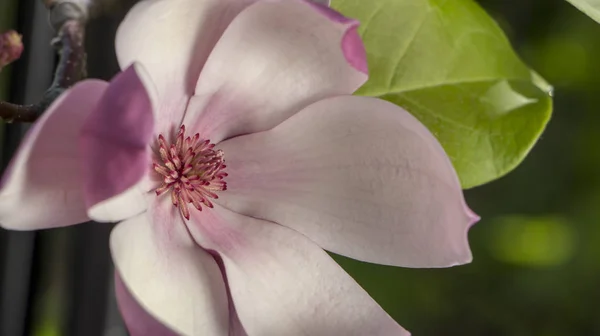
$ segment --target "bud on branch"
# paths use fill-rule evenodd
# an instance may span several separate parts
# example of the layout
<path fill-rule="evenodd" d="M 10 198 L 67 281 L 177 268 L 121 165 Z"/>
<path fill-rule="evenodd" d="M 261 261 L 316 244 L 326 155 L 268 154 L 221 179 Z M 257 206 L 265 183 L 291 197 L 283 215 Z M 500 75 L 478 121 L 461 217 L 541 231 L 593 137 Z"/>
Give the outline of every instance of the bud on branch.
<path fill-rule="evenodd" d="M 53 82 L 39 103 L 31 105 L 18 105 L 0 101 L 0 117 L 7 122 L 19 121 L 24 122 L 34 122 L 54 100 L 67 89 L 86 76 L 86 56 L 84 45 L 85 22 L 87 22 L 89 1 L 79 0 L 43 0 L 49 11 L 51 24 L 57 32 L 56 38 L 52 42 L 53 46 L 57 49 L 60 57 Z M 0 53 L 0 60 L 2 60 L 2 53 Z M 17 34 L 19 42 L 21 37 Z M 22 50 L 22 44 L 19 54 Z"/>
<path fill-rule="evenodd" d="M 16 31 L 10 30 L 0 35 L 0 69 L 18 59 L 21 55 L 23 50 L 23 46 L 22 42 L 21 37 Z"/>

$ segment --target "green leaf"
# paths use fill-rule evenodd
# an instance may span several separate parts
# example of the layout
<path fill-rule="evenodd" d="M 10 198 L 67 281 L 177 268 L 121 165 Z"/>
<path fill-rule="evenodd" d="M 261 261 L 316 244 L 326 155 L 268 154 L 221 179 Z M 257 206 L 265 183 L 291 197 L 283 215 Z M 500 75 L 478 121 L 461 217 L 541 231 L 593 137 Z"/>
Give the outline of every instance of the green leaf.
<path fill-rule="evenodd" d="M 600 23 L 600 0 L 566 0 L 581 11 L 586 14 L 594 20 Z"/>
<path fill-rule="evenodd" d="M 354 0 L 332 0 L 332 7 L 347 16 L 359 19 L 362 23 L 359 31 L 366 45 L 370 70 L 370 79 L 356 94 L 382 98 L 405 108 L 425 124 L 441 143 L 454 164 L 464 188 L 476 186 L 498 178 L 516 167 L 525 157 L 541 134 L 550 117 L 552 108 L 551 87 L 539 76 L 522 63 L 513 51 L 507 39 L 499 27 L 477 4 L 470 0 L 380 0 L 376 1 Z"/>

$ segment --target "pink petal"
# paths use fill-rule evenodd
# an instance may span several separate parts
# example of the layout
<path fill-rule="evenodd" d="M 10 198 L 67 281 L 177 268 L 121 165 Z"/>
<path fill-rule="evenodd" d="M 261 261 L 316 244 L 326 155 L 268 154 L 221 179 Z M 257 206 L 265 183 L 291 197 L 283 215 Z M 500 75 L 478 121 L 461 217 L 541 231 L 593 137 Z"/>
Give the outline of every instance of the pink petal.
<path fill-rule="evenodd" d="M 190 230 L 200 244 L 216 251 L 222 258 L 232 298 L 241 322 L 248 335 L 321 335 L 368 336 L 408 335 L 374 300 L 319 247 L 297 232 L 279 225 L 243 216 L 217 206 L 209 211 L 192 212 L 194 226 Z"/>
<path fill-rule="evenodd" d="M 353 92 L 367 80 L 365 51 L 356 31 L 358 22 L 345 18 L 328 8 L 305 1 L 274 0 L 259 2 L 249 7 L 233 20 L 211 54 L 199 78 L 194 97 L 190 101 L 183 123 L 215 143 L 233 136 L 270 129 L 309 104 L 327 97 Z"/>
<path fill-rule="evenodd" d="M 170 130 L 171 126 L 180 124 L 188 99 L 192 94 L 200 72 L 211 50 L 231 20 L 244 8 L 255 0 L 148 0 L 138 2 L 128 14 L 119 28 L 116 40 L 116 53 L 122 69 L 127 68 L 132 62 L 141 62 L 148 70 L 152 81 L 157 84 L 159 95 L 159 109 L 160 115 L 158 120 L 159 132 L 164 133 Z"/>
<path fill-rule="evenodd" d="M 153 113 L 153 96 L 149 81 L 141 66 L 135 65 L 122 72 L 113 79 L 94 112 L 90 115 L 83 128 L 81 135 L 81 148 L 84 166 L 85 198 L 90 218 L 99 221 L 117 221 L 128 218 L 145 210 L 147 205 L 143 197 L 148 190 L 146 186 L 151 160 L 149 145 L 153 137 L 154 118 Z"/>
<path fill-rule="evenodd" d="M 305 234 L 325 249 L 360 260 L 382 264 L 412 267 L 443 267 L 470 262 L 471 256 L 467 238 L 467 230 L 477 218 L 466 206 L 456 173 L 440 145 L 424 126 L 407 112 L 388 102 L 371 98 L 344 96 L 322 101 L 310 106 L 270 131 L 234 138 L 221 143 L 219 147 L 224 151 L 227 168 L 227 191 L 219 194 L 221 204 L 239 213 L 279 223 Z"/>
<path fill-rule="evenodd" d="M 69 90 L 56 100 L 34 125 L 22 142 L 3 177 L 0 195 L 0 227 L 17 230 L 29 230 L 56 227 L 79 223 L 89 220 L 83 200 L 83 181 L 81 165 L 81 157 L 78 146 L 78 136 L 84 121 L 94 108 L 107 87 L 107 83 L 96 80 L 86 80 Z"/>
<path fill-rule="evenodd" d="M 155 195 L 151 195 L 154 205 L 150 211 L 118 224 L 111 236 L 111 250 L 115 265 L 124 283 L 134 298 L 153 318 L 179 334 L 188 335 L 228 335 L 229 331 L 228 300 L 225 286 L 221 272 L 213 257 L 197 245 L 190 237 L 176 208 L 171 205 L 168 196 L 157 200 Z M 143 330 L 143 326 L 148 323 L 147 318 L 133 305 L 122 304 L 123 315 L 131 330 Z"/>
<path fill-rule="evenodd" d="M 115 292 L 119 308 L 120 311 L 131 336 L 176 336 L 177 334 L 159 322 L 142 307 L 140 305 L 135 299 L 123 282 L 117 271 L 115 273 Z"/>

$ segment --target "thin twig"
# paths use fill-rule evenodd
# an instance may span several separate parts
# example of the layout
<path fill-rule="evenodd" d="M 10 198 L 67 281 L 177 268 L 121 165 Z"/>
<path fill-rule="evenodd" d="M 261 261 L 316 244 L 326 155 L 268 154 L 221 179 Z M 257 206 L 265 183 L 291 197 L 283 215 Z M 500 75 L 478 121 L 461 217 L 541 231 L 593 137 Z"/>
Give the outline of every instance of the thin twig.
<path fill-rule="evenodd" d="M 7 122 L 34 122 L 48 107 L 55 99 L 67 89 L 82 79 L 86 77 L 86 56 L 84 45 L 85 24 L 87 20 L 87 9 L 84 2 L 76 0 L 42 0 L 49 10 L 51 23 L 57 31 L 57 36 L 52 42 L 53 46 L 57 49 L 60 57 L 55 73 L 53 82 L 39 103 L 30 105 L 18 105 L 0 101 L 0 117 Z"/>

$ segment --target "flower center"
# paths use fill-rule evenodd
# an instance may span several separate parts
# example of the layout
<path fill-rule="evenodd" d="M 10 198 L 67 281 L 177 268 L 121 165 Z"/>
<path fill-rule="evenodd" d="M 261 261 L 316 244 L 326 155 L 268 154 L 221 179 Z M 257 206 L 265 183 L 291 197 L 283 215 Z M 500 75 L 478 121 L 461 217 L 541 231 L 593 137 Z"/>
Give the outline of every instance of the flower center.
<path fill-rule="evenodd" d="M 213 149 L 215 145 L 210 143 L 209 140 L 200 139 L 200 135 L 196 133 L 193 137 L 185 137 L 185 126 L 181 125 L 180 129 L 175 142 L 169 146 L 162 134 L 158 137 L 160 160 L 155 160 L 153 166 L 155 170 L 163 179 L 162 185 L 155 190 L 158 197 L 170 191 L 173 205 L 178 208 L 182 216 L 188 220 L 190 216 L 187 204 L 191 204 L 197 209 L 202 211 L 202 204 L 210 208 L 214 207 L 208 198 L 217 199 L 217 191 L 227 190 L 226 182 L 222 179 L 227 176 L 222 151 Z"/>

